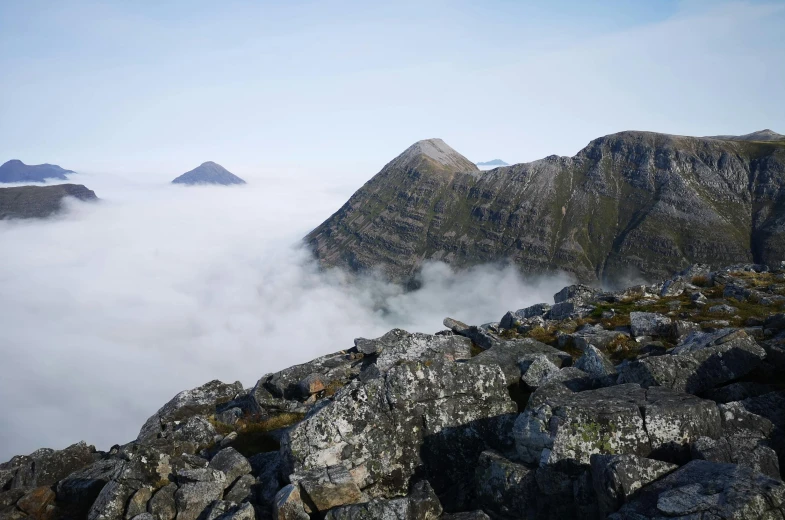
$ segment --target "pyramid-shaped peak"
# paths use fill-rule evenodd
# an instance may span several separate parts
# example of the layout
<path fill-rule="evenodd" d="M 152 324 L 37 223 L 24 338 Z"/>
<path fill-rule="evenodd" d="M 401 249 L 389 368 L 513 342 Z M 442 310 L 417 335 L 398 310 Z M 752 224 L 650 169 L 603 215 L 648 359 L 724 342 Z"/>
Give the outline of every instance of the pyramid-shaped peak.
<path fill-rule="evenodd" d="M 386 168 L 415 169 L 422 169 L 434 171 L 440 171 L 452 173 L 478 170 L 477 166 L 452 148 L 440 138 L 431 138 L 416 142 L 388 164 Z"/>
<path fill-rule="evenodd" d="M 244 180 L 233 174 L 220 165 L 212 161 L 208 161 L 203 163 L 198 167 L 174 179 L 171 183 L 180 184 L 218 184 L 222 185 L 241 184 L 245 184 Z"/>

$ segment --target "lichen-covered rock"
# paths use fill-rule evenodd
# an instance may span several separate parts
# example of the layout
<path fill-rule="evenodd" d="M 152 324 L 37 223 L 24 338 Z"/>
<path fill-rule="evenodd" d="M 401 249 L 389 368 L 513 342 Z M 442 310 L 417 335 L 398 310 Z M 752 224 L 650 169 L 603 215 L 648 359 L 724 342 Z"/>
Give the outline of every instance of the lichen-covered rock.
<path fill-rule="evenodd" d="M 195 415 L 209 415 L 213 413 L 217 404 L 231 400 L 243 391 L 242 384 L 238 382 L 227 384 L 215 380 L 196 388 L 180 392 L 145 422 L 137 438 L 141 441 L 155 438 L 173 422 L 185 420 Z"/>
<path fill-rule="evenodd" d="M 443 325 L 456 334 L 467 338 L 482 349 L 486 349 L 490 348 L 500 340 L 497 336 L 477 326 L 470 326 L 448 317 L 443 320 Z"/>
<path fill-rule="evenodd" d="M 532 339 L 527 339 L 503 341 L 497 343 L 488 349 L 471 358 L 468 362 L 470 364 L 497 365 L 503 370 L 508 386 L 517 383 L 521 376 L 520 360 L 532 358 L 532 356 L 543 355 L 558 368 L 571 363 L 571 357 L 566 353 L 548 345 Z"/>
<path fill-rule="evenodd" d="M 435 493 L 427 481 L 420 481 L 413 486 L 410 493 L 404 497 L 388 499 L 374 499 L 368 502 L 360 504 L 344 506 L 329 510 L 324 520 L 435 520 L 439 518 L 442 512 L 442 507 Z"/>
<path fill-rule="evenodd" d="M 584 352 L 580 358 L 575 362 L 575 368 L 579 369 L 587 373 L 591 376 L 597 378 L 605 377 L 617 373 L 614 364 L 598 349 L 592 345 L 585 345 Z"/>
<path fill-rule="evenodd" d="M 646 392 L 646 401 L 643 408 L 646 431 L 651 444 L 651 457 L 672 462 L 682 463 L 689 460 L 689 443 L 701 437 L 718 438 L 722 432 L 722 425 L 717 405 L 712 401 L 700 399 L 690 394 L 680 393 L 661 387 L 651 387 Z"/>
<path fill-rule="evenodd" d="M 513 431 L 518 455 L 524 462 L 536 464 L 551 464 L 568 459 L 584 465 L 589 464 L 591 455 L 598 453 L 627 453 L 645 456 L 650 452 L 650 444 L 639 407 L 645 402 L 645 391 L 637 385 L 621 385 L 612 387 L 559 396 L 536 408 L 529 408 L 517 418 Z"/>
<path fill-rule="evenodd" d="M 301 493 L 308 498 L 309 502 L 317 511 L 324 512 L 335 507 L 361 502 L 365 498 L 350 474 L 343 466 L 331 466 L 323 469 L 313 470 L 300 474 L 290 476 L 292 483 L 300 485 Z"/>
<path fill-rule="evenodd" d="M 636 360 L 621 366 L 619 370 L 618 384 L 636 383 L 645 388 L 656 386 L 661 386 L 678 391 L 685 391 L 691 393 L 697 393 L 704 389 L 704 385 L 698 378 L 696 373 L 700 365 L 698 361 L 689 356 L 680 356 L 664 355 Z"/>
<path fill-rule="evenodd" d="M 111 481 L 104 486 L 89 511 L 87 517 L 88 520 L 124 520 L 125 507 L 126 503 L 136 490 L 124 483 L 115 481 Z"/>
<path fill-rule="evenodd" d="M 656 460 L 639 457 L 631 454 L 619 455 L 596 454 L 591 456 L 591 473 L 594 492 L 596 493 L 600 518 L 605 518 L 610 514 L 618 510 L 627 500 L 634 493 L 640 488 L 677 469 L 677 465 Z"/>
<path fill-rule="evenodd" d="M 785 517 L 785 484 L 756 472 L 747 467 L 731 464 L 723 464 L 695 459 L 679 469 L 641 489 L 638 494 L 608 519 L 615 520 L 641 520 L 671 518 L 686 520 L 698 519 L 735 520 L 773 520 Z"/>
<path fill-rule="evenodd" d="M 156 520 L 172 520 L 176 517 L 177 509 L 175 499 L 175 493 L 177 490 L 177 484 L 170 483 L 155 491 L 147 506 L 148 512 L 152 514 Z"/>
<path fill-rule="evenodd" d="M 668 317 L 657 313 L 641 312 L 630 312 L 630 324 L 632 335 L 636 337 L 643 336 L 669 336 L 672 332 L 672 320 Z"/>
<path fill-rule="evenodd" d="M 536 502 L 537 490 L 533 471 L 524 465 L 513 462 L 492 451 L 485 451 L 480 456 L 475 475 L 476 496 L 478 505 L 485 511 L 493 512 L 495 517 L 514 519 L 531 518 L 536 510 Z"/>
<path fill-rule="evenodd" d="M 125 518 L 129 519 L 146 512 L 148 502 L 152 497 L 153 491 L 151 487 L 147 486 L 143 486 L 136 491 L 131 497 L 127 504 Z"/>
<path fill-rule="evenodd" d="M 227 490 L 224 495 L 224 500 L 236 503 L 240 503 L 245 501 L 254 500 L 255 502 L 256 494 L 256 479 L 251 475 L 246 474 L 238 478 Z"/>
<path fill-rule="evenodd" d="M 210 503 L 223 497 L 225 479 L 218 481 L 209 481 L 187 482 L 180 485 L 174 495 L 177 511 L 177 520 L 197 520 Z"/>
<path fill-rule="evenodd" d="M 225 483 L 227 488 L 231 485 L 241 476 L 251 473 L 252 468 L 247 459 L 233 448 L 229 447 L 221 450 L 210 460 L 209 467 L 224 473 L 226 477 Z"/>
<path fill-rule="evenodd" d="M 569 335 L 577 349 L 585 350 L 590 344 L 602 350 L 608 347 L 613 342 L 628 337 L 628 334 L 618 331 L 605 330 L 601 325 L 588 325 L 584 326 L 579 330 Z"/>
<path fill-rule="evenodd" d="M 383 346 L 377 347 L 377 358 L 375 363 L 380 372 L 385 372 L 398 363 L 406 361 L 427 361 L 440 362 L 462 360 L 468 360 L 471 356 L 471 341 L 467 338 L 455 335 L 445 336 L 431 335 L 419 333 L 411 333 L 395 328 L 380 339 L 384 338 Z"/>
<path fill-rule="evenodd" d="M 8 467 L 15 473 L 9 488 L 16 488 L 46 486 L 54 484 L 74 472 L 94 462 L 93 456 L 95 449 L 83 442 L 79 442 L 61 450 L 39 450 L 28 456 L 17 457 Z"/>
<path fill-rule="evenodd" d="M 482 450 L 489 448 L 485 438 L 493 439 L 502 444 L 510 433 L 498 430 L 517 409 L 507 391 L 505 379 L 500 369 L 494 366 L 447 363 L 424 363 L 408 362 L 392 368 L 383 376 L 364 382 L 356 381 L 338 391 L 335 399 L 292 428 L 281 448 L 293 473 L 339 465 L 346 467 L 359 487 L 373 497 L 389 496 L 406 492 L 409 481 L 417 468 L 424 466 L 425 474 L 434 475 L 436 492 L 455 486 L 455 479 L 468 480 L 473 470 L 473 462 Z"/>
<path fill-rule="evenodd" d="M 560 368 L 555 365 L 547 355 L 537 353 L 524 356 L 519 361 L 519 368 L 522 375 L 521 380 L 530 388 L 535 389 L 549 376 L 558 372 Z"/>
<path fill-rule="evenodd" d="M 698 459 L 724 463 L 730 463 L 747 466 L 757 472 L 776 479 L 780 479 L 780 471 L 776 452 L 768 446 L 765 440 L 751 432 L 746 433 L 739 432 L 724 435 L 718 439 L 713 439 L 706 437 L 700 437 L 691 444 L 691 455 L 693 459 Z"/>

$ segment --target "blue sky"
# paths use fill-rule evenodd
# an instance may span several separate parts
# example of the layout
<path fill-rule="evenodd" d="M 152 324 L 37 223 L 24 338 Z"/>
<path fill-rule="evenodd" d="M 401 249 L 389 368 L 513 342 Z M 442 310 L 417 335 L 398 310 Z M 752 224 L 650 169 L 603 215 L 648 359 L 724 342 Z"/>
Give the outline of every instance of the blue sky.
<path fill-rule="evenodd" d="M 785 133 L 785 35 L 785 2 L 632 1 L 596 2 L 457 1 L 377 2 L 333 1 L 134 1 L 32 1 L 0 3 L 0 162 L 16 157 L 28 163 L 50 162 L 81 171 L 174 176 L 211 159 L 240 174 L 292 164 L 311 171 L 349 172 L 368 177 L 415 140 L 439 136 L 473 161 L 501 158 L 514 163 L 554 154 L 572 155 L 594 137 L 630 128 L 691 135 L 745 133 L 766 127 Z"/>

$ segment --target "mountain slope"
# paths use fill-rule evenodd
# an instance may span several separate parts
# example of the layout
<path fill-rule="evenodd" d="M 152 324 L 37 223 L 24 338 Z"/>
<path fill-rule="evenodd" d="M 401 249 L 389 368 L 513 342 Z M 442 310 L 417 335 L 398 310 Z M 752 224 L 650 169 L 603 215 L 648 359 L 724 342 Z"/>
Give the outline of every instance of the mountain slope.
<path fill-rule="evenodd" d="M 393 280 L 404 281 L 413 276 L 424 260 L 442 260 L 459 268 L 494 261 L 512 261 L 525 273 L 570 272 L 583 282 L 612 282 L 628 276 L 660 277 L 694 262 L 716 265 L 750 261 L 773 263 L 785 258 L 785 144 L 688 137 L 629 131 L 598 138 L 572 158 L 551 156 L 534 162 L 480 172 L 456 162 L 445 175 L 420 168 L 418 160 L 410 160 L 403 169 L 398 157 L 355 193 L 344 206 L 305 238 L 323 265 L 347 267 L 356 270 L 379 269 Z"/>
<path fill-rule="evenodd" d="M 757 131 L 752 133 L 738 136 L 727 135 L 717 136 L 709 136 L 715 139 L 749 141 L 763 141 L 767 142 L 774 141 L 785 141 L 785 135 L 780 134 L 768 129 Z"/>
<path fill-rule="evenodd" d="M 48 164 L 34 165 L 27 165 L 19 160 L 10 160 L 0 166 L 0 182 L 8 183 L 15 182 L 41 182 L 47 179 L 56 179 L 67 180 L 66 174 L 75 172 L 61 168 L 60 166 Z"/>
<path fill-rule="evenodd" d="M 45 218 L 60 210 L 63 198 L 70 196 L 83 201 L 97 200 L 95 193 L 82 185 L 72 184 L 60 184 L 49 186 L 26 186 L 6 188 L 0 188 L 0 220 L 10 218 Z"/>
<path fill-rule="evenodd" d="M 245 184 L 244 180 L 235 175 L 216 163 L 209 161 L 202 164 L 198 167 L 175 178 L 171 183 L 178 184 L 218 184 L 222 185 Z"/>

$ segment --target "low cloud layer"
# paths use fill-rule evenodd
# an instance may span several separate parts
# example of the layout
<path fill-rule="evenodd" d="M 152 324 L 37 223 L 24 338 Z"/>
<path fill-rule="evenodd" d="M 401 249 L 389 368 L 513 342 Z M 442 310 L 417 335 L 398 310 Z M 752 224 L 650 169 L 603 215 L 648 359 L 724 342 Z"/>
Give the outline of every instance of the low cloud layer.
<path fill-rule="evenodd" d="M 94 189 L 102 201 L 98 204 L 71 203 L 66 214 L 46 221 L 0 221 L 0 345 L 3 373 L 0 383 L 0 460 L 41 447 L 61 448 L 82 438 L 101 449 L 133 439 L 144 421 L 177 392 L 217 378 L 250 386 L 262 375 L 323 354 L 351 347 L 356 336 L 375 337 L 394 327 L 432 333 L 443 328 L 440 321 L 447 315 L 473 323 L 498 320 L 505 311 L 552 299 L 552 294 L 569 282 L 563 277 L 524 282 L 514 269 L 488 265 L 458 274 L 442 263 L 425 267 L 422 290 L 405 293 L 395 286 L 367 278 L 351 282 L 340 272 L 321 272 L 298 240 L 343 203 L 350 193 L 317 179 L 250 179 L 248 186 L 190 188 L 149 181 L 82 174 L 73 180 Z"/>

